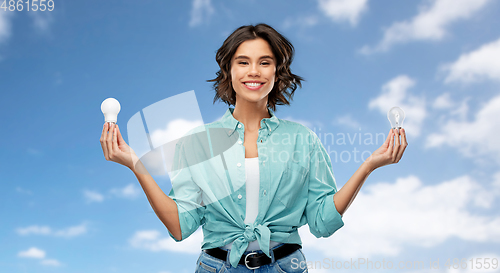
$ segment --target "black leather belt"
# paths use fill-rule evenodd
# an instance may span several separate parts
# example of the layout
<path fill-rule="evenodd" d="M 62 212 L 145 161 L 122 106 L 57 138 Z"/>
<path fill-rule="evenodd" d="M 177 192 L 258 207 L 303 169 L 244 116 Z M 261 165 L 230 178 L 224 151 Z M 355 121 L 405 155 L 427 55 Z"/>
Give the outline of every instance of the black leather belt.
<path fill-rule="evenodd" d="M 245 265 L 248 269 L 256 269 L 264 265 L 270 264 L 272 260 L 264 253 L 252 252 L 240 258 L 239 264 Z M 298 244 L 285 244 L 273 250 L 275 260 L 278 260 L 291 254 L 302 247 Z M 221 260 L 225 261 L 229 252 L 220 248 L 205 249 L 204 252 L 212 256 Z"/>

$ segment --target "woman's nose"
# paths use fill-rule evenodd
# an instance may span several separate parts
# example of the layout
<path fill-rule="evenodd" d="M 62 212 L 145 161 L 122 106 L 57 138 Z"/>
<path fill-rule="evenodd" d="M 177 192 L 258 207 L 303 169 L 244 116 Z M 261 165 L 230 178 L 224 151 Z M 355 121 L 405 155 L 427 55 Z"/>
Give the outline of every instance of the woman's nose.
<path fill-rule="evenodd" d="M 249 70 L 248 75 L 251 76 L 260 76 L 260 72 L 257 65 L 251 65 L 250 67 L 249 65 Z"/>

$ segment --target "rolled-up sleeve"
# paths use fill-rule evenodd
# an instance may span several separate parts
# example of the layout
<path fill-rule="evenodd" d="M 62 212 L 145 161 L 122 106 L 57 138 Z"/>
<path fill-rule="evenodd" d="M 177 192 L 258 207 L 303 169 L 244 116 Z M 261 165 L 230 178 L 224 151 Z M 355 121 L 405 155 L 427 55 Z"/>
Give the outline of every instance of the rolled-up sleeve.
<path fill-rule="evenodd" d="M 333 200 L 333 196 L 337 191 L 336 183 L 334 177 L 330 158 L 323 145 L 315 134 L 313 134 L 312 149 L 310 160 L 310 166 L 308 177 L 309 184 L 308 195 L 308 200 L 305 212 L 310 231 L 317 238 L 330 236 L 344 225 L 342 218 L 336 208 Z"/>
<path fill-rule="evenodd" d="M 174 157 L 172 165 L 172 170 L 170 174 L 170 178 L 172 186 L 169 196 L 176 202 L 178 210 L 179 220 L 182 236 L 181 240 L 177 240 L 169 231 L 169 235 L 177 242 L 181 241 L 189 237 L 204 221 L 204 217 L 205 207 L 201 205 L 202 203 L 201 190 L 193 179 L 190 168 L 187 163 L 186 155 L 181 140 L 176 145 Z"/>

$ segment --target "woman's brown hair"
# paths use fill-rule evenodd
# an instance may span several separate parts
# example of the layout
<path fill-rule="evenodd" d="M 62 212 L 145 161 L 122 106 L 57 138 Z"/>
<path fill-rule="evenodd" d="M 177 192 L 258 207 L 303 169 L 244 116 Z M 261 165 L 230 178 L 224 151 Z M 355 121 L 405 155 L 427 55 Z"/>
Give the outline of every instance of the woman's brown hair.
<path fill-rule="evenodd" d="M 236 105 L 236 95 L 231 83 L 230 67 L 232 58 L 240 44 L 246 41 L 261 38 L 268 42 L 276 59 L 276 77 L 277 81 L 268 96 L 268 106 L 274 111 L 276 111 L 276 105 L 289 105 L 294 93 L 298 86 L 302 87 L 301 82 L 305 79 L 292 73 L 290 67 L 293 60 L 294 52 L 294 47 L 286 38 L 270 26 L 266 24 L 262 23 L 254 26 L 250 25 L 242 26 L 237 29 L 230 35 L 226 39 L 223 44 L 218 50 L 216 54 L 216 60 L 220 68 L 215 79 L 207 80 L 207 82 L 214 82 L 213 87 L 215 91 L 214 103 L 219 99 L 229 105 Z"/>

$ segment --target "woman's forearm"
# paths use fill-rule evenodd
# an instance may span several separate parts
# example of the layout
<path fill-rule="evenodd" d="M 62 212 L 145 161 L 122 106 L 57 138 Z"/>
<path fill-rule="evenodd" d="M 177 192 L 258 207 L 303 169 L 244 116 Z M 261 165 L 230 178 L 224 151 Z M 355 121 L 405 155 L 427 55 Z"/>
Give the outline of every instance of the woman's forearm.
<path fill-rule="evenodd" d="M 405 130 L 401 127 L 401 135 L 399 130 L 391 129 L 384 143 L 365 161 L 361 165 L 347 182 L 338 192 L 334 194 L 334 203 L 338 211 L 342 216 L 353 201 L 365 181 L 372 171 L 380 167 L 391 164 L 398 163 L 402 156 L 408 144 L 406 138 Z"/>
<path fill-rule="evenodd" d="M 336 192 L 333 197 L 335 206 L 339 214 L 343 215 L 344 213 L 353 201 L 361 188 L 363 184 L 369 175 L 373 170 L 366 161 L 361 165 L 341 189 Z"/>
<path fill-rule="evenodd" d="M 138 161 L 131 169 L 136 176 L 148 199 L 148 200 L 156 214 L 173 236 L 178 240 L 182 240 L 182 235 L 179 221 L 178 210 L 176 202 L 166 195 L 154 180 L 140 161 Z"/>

